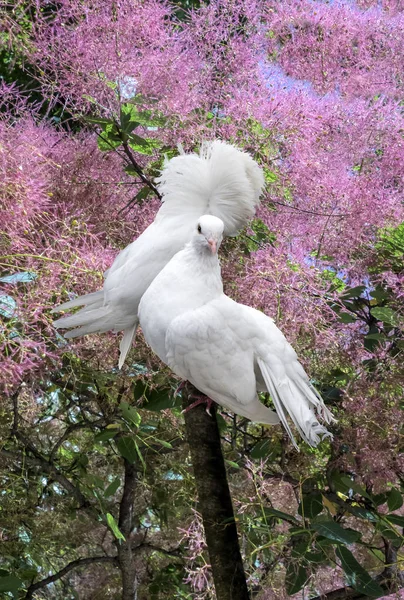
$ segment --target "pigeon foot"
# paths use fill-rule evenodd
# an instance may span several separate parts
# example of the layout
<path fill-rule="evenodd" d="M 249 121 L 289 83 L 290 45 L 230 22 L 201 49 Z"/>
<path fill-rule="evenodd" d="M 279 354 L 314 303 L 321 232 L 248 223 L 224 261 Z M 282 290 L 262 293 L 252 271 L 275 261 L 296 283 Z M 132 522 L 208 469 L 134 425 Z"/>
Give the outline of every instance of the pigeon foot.
<path fill-rule="evenodd" d="M 206 411 L 208 415 L 212 417 L 210 410 L 214 402 L 214 401 L 205 395 L 201 394 L 202 395 L 198 395 L 194 394 L 189 397 L 195 399 L 195 402 L 194 402 L 181 412 L 185 413 L 199 405 L 204 404 L 206 404 Z"/>

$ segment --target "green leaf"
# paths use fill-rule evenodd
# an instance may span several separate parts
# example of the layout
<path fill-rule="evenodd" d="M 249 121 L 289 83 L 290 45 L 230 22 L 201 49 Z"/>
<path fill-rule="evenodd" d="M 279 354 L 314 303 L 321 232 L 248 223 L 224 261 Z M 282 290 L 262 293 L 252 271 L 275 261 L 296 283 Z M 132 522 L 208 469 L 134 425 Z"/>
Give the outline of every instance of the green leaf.
<path fill-rule="evenodd" d="M 136 441 L 137 440 L 134 440 L 135 448 L 139 459 L 142 464 L 144 471 L 146 470 L 146 464 L 144 460 L 143 456 Z"/>
<path fill-rule="evenodd" d="M 399 323 L 399 320 L 398 316 L 394 311 L 389 308 L 385 307 L 375 307 L 370 310 L 373 317 L 374 317 L 378 320 L 396 327 Z"/>
<path fill-rule="evenodd" d="M 404 527 L 404 516 L 402 516 L 391 514 L 387 514 L 389 515 L 385 515 L 385 517 L 388 521 L 401 527 Z"/>
<path fill-rule="evenodd" d="M 310 539 L 309 535 L 302 534 L 300 529 L 298 533 L 293 541 L 293 545 L 291 555 L 292 559 L 293 558 L 299 562 L 301 558 L 307 551 L 310 543 Z M 292 528 L 288 531 L 290 531 L 296 528 Z"/>
<path fill-rule="evenodd" d="M 147 118 L 147 123 L 146 120 L 146 116 L 145 119 L 144 125 L 148 127 L 157 128 L 162 127 L 166 124 L 167 120 L 167 118 L 161 115 L 154 115 L 152 116 Z M 141 113 L 141 118 L 143 118 L 144 113 Z"/>
<path fill-rule="evenodd" d="M 147 384 L 146 384 L 140 379 L 138 379 L 135 384 L 134 387 L 133 391 L 135 400 L 139 400 L 142 396 L 144 396 L 147 389 Z"/>
<path fill-rule="evenodd" d="M 29 568 L 19 569 L 19 574 L 22 580 L 27 580 L 33 581 L 36 577 L 38 574 L 38 569 L 35 567 L 31 567 Z"/>
<path fill-rule="evenodd" d="M 371 500 L 371 496 L 367 493 L 365 489 L 347 476 L 346 475 L 342 475 L 340 479 L 342 483 L 346 485 L 347 490 L 348 490 L 352 489 L 355 493 L 370 500 Z"/>
<path fill-rule="evenodd" d="M 146 140 L 148 144 L 149 147 L 152 148 L 157 149 L 161 147 L 161 145 L 162 145 L 160 140 L 156 138 L 146 138 Z"/>
<path fill-rule="evenodd" d="M 116 148 L 121 145 L 122 141 L 122 140 L 113 139 L 108 137 L 108 136 L 103 133 L 104 134 L 99 134 L 97 139 L 97 143 L 99 150 L 104 151 L 102 152 L 110 151 Z"/>
<path fill-rule="evenodd" d="M 105 442 L 109 440 L 114 438 L 117 435 L 118 431 L 106 430 L 104 430 L 96 435 L 93 440 L 98 443 Z"/>
<path fill-rule="evenodd" d="M 132 201 L 134 203 L 138 203 L 136 204 L 142 205 L 143 201 L 151 194 L 151 190 L 148 186 L 144 186 L 135 196 Z"/>
<path fill-rule="evenodd" d="M 154 148 L 157 148 L 161 146 L 161 141 L 149 138 L 142 138 L 137 135 L 132 133 L 129 138 L 129 145 L 134 151 L 144 155 L 149 155 L 153 154 Z"/>
<path fill-rule="evenodd" d="M 129 164 L 124 167 L 124 172 L 129 175 L 133 177 L 138 177 L 138 172 L 137 172 L 132 164 Z"/>
<path fill-rule="evenodd" d="M 339 315 L 339 321 L 346 324 L 355 322 L 357 319 L 353 314 L 345 312 L 341 312 Z"/>
<path fill-rule="evenodd" d="M 321 551 L 315 552 L 309 551 L 305 553 L 304 557 L 309 563 L 317 565 L 324 563 L 328 561 L 328 557 L 327 556 L 324 552 L 320 550 Z"/>
<path fill-rule="evenodd" d="M 275 183 L 279 179 L 278 175 L 274 172 L 270 170 L 266 167 L 264 167 L 263 170 L 266 183 L 270 184 Z"/>
<path fill-rule="evenodd" d="M 132 406 L 131 406 L 126 402 L 122 401 L 120 405 L 120 409 L 123 417 L 126 421 L 131 423 L 135 425 L 137 428 L 140 424 L 142 419 L 140 415 L 136 409 Z"/>
<path fill-rule="evenodd" d="M 306 582 L 308 578 L 306 570 L 300 563 L 290 562 L 287 568 L 285 580 L 286 590 L 287 594 L 290 596 L 299 592 Z"/>
<path fill-rule="evenodd" d="M 142 432 L 149 434 L 153 433 L 157 428 L 157 425 L 153 424 L 149 422 L 142 422 L 142 423 L 139 427 L 139 431 Z"/>
<path fill-rule="evenodd" d="M 113 124 L 113 122 L 111 119 L 98 117 L 93 117 L 87 116 L 89 117 L 84 117 L 84 120 L 87 122 L 100 125 L 105 126 L 108 124 Z"/>
<path fill-rule="evenodd" d="M 320 492 L 315 492 L 303 496 L 301 503 L 299 504 L 298 513 L 305 518 L 311 519 L 318 515 L 318 514 L 322 512 L 323 508 L 322 496 Z"/>
<path fill-rule="evenodd" d="M 376 522 L 379 520 L 378 515 L 367 509 L 363 507 L 357 506 L 353 506 L 349 504 L 346 503 L 346 510 L 347 510 L 354 515 L 358 517 L 372 522 Z"/>
<path fill-rule="evenodd" d="M 250 453 L 251 458 L 256 459 L 260 459 L 266 457 L 271 454 L 272 446 L 273 445 L 270 439 L 266 438 L 261 440 L 255 444 Z"/>
<path fill-rule="evenodd" d="M 382 588 L 373 580 L 367 572 L 358 562 L 352 554 L 346 547 L 341 546 L 336 548 L 336 553 L 341 562 L 342 567 L 346 576 L 349 585 L 359 592 L 369 597 L 379 598 L 384 595 Z"/>
<path fill-rule="evenodd" d="M 388 494 L 386 493 L 381 493 L 379 494 L 375 494 L 371 496 L 372 501 L 375 506 L 379 506 L 382 505 L 387 502 L 388 496 Z"/>
<path fill-rule="evenodd" d="M 93 97 L 89 95 L 85 94 L 82 94 L 82 98 L 94 104 L 98 104 L 97 100 Z"/>
<path fill-rule="evenodd" d="M 390 492 L 389 491 L 388 502 L 387 500 L 389 510 L 392 511 L 399 509 L 403 504 L 403 500 L 402 495 L 396 488 L 392 488 Z"/>
<path fill-rule="evenodd" d="M 387 299 L 389 295 L 387 291 L 380 286 L 377 286 L 375 289 L 370 292 L 370 296 L 379 302 L 382 302 Z"/>
<path fill-rule="evenodd" d="M 137 117 L 139 115 L 137 107 L 132 104 L 122 104 L 120 110 L 120 125 L 122 129 L 126 134 L 130 134 L 133 130 L 141 124 Z"/>
<path fill-rule="evenodd" d="M 120 485 L 120 479 L 118 476 L 115 480 L 108 485 L 104 492 L 104 497 L 108 497 L 114 495 L 115 493 L 118 489 Z"/>
<path fill-rule="evenodd" d="M 117 125 L 116 126 L 115 122 L 112 122 L 107 124 L 104 128 L 103 133 L 98 135 L 100 135 L 110 141 L 118 141 L 120 144 L 122 140 L 121 133 L 121 132 Z"/>
<path fill-rule="evenodd" d="M 390 525 L 389 527 L 386 523 L 381 522 L 378 526 L 378 531 L 380 535 L 390 540 L 395 548 L 400 548 L 403 544 L 403 537 L 398 534 L 397 530 Z"/>
<path fill-rule="evenodd" d="M 218 425 L 219 431 L 221 434 L 226 430 L 228 426 L 227 422 L 224 418 L 220 413 L 217 413 L 216 416 L 217 423 Z"/>
<path fill-rule="evenodd" d="M 173 447 L 172 444 L 164 440 L 158 439 L 159 438 L 154 438 L 155 441 L 160 444 L 164 447 L 170 449 L 174 448 Z"/>
<path fill-rule="evenodd" d="M 365 291 L 366 287 L 367 286 L 362 285 L 351 288 L 345 289 L 342 295 L 342 299 L 358 297 L 360 297 L 363 292 Z"/>
<path fill-rule="evenodd" d="M 107 523 L 114 535 L 116 539 L 126 541 L 124 536 L 119 529 L 118 525 L 114 517 L 109 513 L 106 514 L 107 522 Z"/>
<path fill-rule="evenodd" d="M 231 467 L 237 469 L 241 468 L 240 467 L 236 462 L 229 460 L 225 459 L 225 463 Z"/>
<path fill-rule="evenodd" d="M 18 590 L 23 586 L 23 582 L 17 577 L 13 575 L 0 576 L 0 592 L 11 592 L 14 598 L 18 598 Z"/>
<path fill-rule="evenodd" d="M 290 522 L 292 522 L 296 524 L 296 525 L 300 525 L 299 524 L 297 520 L 293 515 L 278 510 L 271 507 L 265 507 L 264 510 L 265 514 L 269 517 L 273 517 Z"/>
<path fill-rule="evenodd" d="M 359 540 L 361 536 L 360 532 L 350 529 L 346 529 L 334 521 L 322 521 L 318 522 L 313 522 L 310 527 L 322 536 L 335 542 L 346 544 L 351 544 Z"/>
<path fill-rule="evenodd" d="M 178 407 L 182 405 L 182 401 L 180 396 L 178 395 L 175 396 L 171 391 L 157 389 L 152 391 L 151 393 L 147 395 L 147 404 L 143 407 L 147 410 L 154 411 L 159 411 L 170 408 Z"/>
<path fill-rule="evenodd" d="M 88 473 L 86 476 L 86 480 L 89 486 L 93 488 L 97 488 L 102 489 L 104 488 L 104 481 L 97 475 Z"/>
<path fill-rule="evenodd" d="M 158 127 L 162 126 L 166 123 L 167 119 L 161 115 L 148 110 L 139 111 L 135 105 L 131 104 L 126 104 L 124 109 L 130 116 L 130 121 L 135 121 L 140 125 L 144 127 Z"/>
<path fill-rule="evenodd" d="M 251 252 L 258 250 L 262 245 L 267 243 L 274 244 L 276 240 L 276 235 L 267 226 L 261 219 L 252 219 L 254 220 L 250 223 L 250 227 L 253 231 L 253 235 L 246 237 L 245 243 L 248 251 Z"/>
<path fill-rule="evenodd" d="M 126 459 L 129 463 L 133 464 L 138 456 L 138 448 L 136 442 L 132 436 L 124 436 L 117 439 L 116 443 L 118 450 L 122 457 Z"/>

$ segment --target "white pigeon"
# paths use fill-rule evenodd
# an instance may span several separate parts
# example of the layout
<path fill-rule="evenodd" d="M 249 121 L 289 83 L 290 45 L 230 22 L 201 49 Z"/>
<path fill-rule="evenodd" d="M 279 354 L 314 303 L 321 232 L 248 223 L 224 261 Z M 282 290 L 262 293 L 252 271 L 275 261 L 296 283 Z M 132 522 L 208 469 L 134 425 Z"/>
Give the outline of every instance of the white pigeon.
<path fill-rule="evenodd" d="M 182 154 L 167 162 L 157 182 L 163 203 L 151 225 L 132 243 L 119 253 L 109 270 L 105 274 L 103 289 L 74 299 L 58 306 L 52 312 L 68 310 L 80 306 L 84 307 L 72 316 L 63 317 L 53 322 L 56 328 L 76 328 L 64 334 L 67 339 L 96 332 L 125 331 L 120 346 L 119 368 L 121 368 L 132 343 L 138 323 L 138 307 L 141 297 L 155 277 L 167 263 L 189 240 L 196 220 L 206 213 L 218 216 L 224 223 L 224 235 L 235 236 L 254 214 L 264 183 L 262 171 L 254 160 L 246 153 L 224 142 L 217 140 L 203 143 L 199 154 Z"/>
<path fill-rule="evenodd" d="M 313 446 L 317 445 L 321 437 L 332 435 L 318 422 L 314 408 L 327 423 L 334 419 L 298 361 L 296 353 L 271 318 L 252 308 L 235 302 L 224 294 L 217 251 L 223 237 L 224 223 L 220 219 L 207 215 L 201 217 L 195 225 L 191 241 L 172 259 L 153 281 L 142 298 L 139 307 L 139 319 L 146 340 L 156 354 L 180 377 L 191 382 L 199 391 L 231 411 L 258 423 L 275 424 L 282 422 L 296 447 L 296 443 L 286 417 L 287 412 L 303 439 Z M 269 391 L 277 413 L 260 402 L 256 391 Z"/>

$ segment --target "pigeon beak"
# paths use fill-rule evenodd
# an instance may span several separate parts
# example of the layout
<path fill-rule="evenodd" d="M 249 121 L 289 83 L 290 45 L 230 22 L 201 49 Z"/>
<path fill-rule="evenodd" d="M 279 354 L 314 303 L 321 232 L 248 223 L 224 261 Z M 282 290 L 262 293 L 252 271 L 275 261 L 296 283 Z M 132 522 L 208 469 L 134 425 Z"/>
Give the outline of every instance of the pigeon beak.
<path fill-rule="evenodd" d="M 217 252 L 217 241 L 211 238 L 207 240 L 208 242 L 208 244 L 213 255 L 214 254 Z"/>

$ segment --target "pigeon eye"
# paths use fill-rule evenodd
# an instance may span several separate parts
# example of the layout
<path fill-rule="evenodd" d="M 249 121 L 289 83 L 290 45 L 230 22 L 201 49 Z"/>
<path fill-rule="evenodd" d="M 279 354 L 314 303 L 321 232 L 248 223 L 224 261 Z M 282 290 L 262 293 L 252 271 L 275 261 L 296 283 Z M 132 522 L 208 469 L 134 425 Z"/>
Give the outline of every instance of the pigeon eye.
<path fill-rule="evenodd" d="M 201 227 L 198 223 L 197 231 L 200 233 L 201 233 Z"/>

